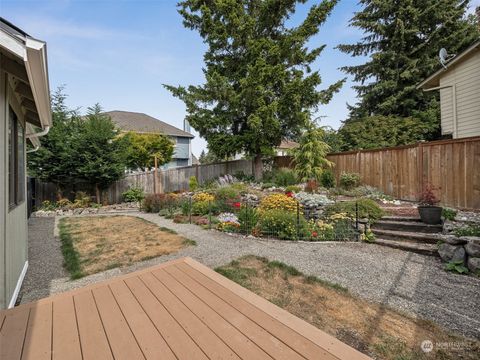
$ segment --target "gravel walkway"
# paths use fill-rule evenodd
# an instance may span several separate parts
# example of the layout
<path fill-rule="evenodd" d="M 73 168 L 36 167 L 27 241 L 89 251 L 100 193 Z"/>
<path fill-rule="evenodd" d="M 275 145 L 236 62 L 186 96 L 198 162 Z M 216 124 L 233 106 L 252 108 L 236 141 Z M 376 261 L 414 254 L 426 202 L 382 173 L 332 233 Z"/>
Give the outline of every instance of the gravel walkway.
<path fill-rule="evenodd" d="M 480 339 L 480 279 L 470 276 L 463 276 L 445 272 L 439 259 L 371 244 L 359 243 L 319 243 L 248 239 L 211 230 L 203 230 L 196 225 L 176 224 L 155 214 L 134 213 L 130 215 L 138 216 L 155 223 L 175 230 L 181 235 L 197 242 L 197 246 L 188 247 L 174 254 L 163 256 L 120 269 L 114 269 L 70 282 L 58 268 L 59 258 L 58 242 L 53 238 L 53 229 L 45 231 L 47 226 L 53 227 L 53 220 L 42 218 L 32 219 L 29 230 L 31 235 L 30 267 L 24 286 L 24 302 L 53 293 L 65 291 L 183 256 L 189 256 L 211 267 L 220 266 L 243 255 L 253 254 L 281 261 L 293 266 L 306 274 L 313 275 L 342 285 L 363 298 L 387 305 L 410 314 L 431 320 L 463 335 Z M 35 260 L 40 256 L 44 256 L 42 262 Z M 46 255 L 52 253 L 50 262 Z"/>

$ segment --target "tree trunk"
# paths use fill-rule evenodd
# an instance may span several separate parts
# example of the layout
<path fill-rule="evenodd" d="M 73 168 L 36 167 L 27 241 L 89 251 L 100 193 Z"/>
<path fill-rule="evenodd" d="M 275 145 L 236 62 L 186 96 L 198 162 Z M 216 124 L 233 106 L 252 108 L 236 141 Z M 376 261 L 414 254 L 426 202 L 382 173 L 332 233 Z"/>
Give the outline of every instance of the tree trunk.
<path fill-rule="evenodd" d="M 63 197 L 63 192 L 62 188 L 58 185 L 57 186 L 56 193 L 57 201 L 61 200 Z"/>
<path fill-rule="evenodd" d="M 97 204 L 101 204 L 101 194 L 100 189 L 98 184 L 95 185 L 96 193 L 96 202 Z"/>
<path fill-rule="evenodd" d="M 254 174 L 253 174 L 256 180 L 261 180 L 263 173 L 263 165 L 262 156 L 260 155 L 256 155 L 254 159 L 254 166 L 253 170 Z"/>

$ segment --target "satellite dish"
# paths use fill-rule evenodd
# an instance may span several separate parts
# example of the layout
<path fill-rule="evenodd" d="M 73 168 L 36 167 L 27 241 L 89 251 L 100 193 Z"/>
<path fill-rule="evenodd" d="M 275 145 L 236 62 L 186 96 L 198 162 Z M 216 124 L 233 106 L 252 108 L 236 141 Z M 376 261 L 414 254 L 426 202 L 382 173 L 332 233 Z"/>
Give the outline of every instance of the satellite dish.
<path fill-rule="evenodd" d="M 455 54 L 448 54 L 447 50 L 444 48 L 442 48 L 439 52 L 439 56 L 440 62 L 445 69 L 446 67 L 446 65 L 449 61 L 455 57 Z"/>

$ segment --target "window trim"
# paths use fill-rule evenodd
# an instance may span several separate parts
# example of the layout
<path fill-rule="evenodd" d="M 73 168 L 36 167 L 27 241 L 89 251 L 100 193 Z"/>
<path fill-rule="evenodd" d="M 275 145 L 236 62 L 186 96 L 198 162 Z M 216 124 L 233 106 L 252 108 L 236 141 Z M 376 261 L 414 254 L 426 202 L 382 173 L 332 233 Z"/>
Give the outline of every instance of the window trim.
<path fill-rule="evenodd" d="M 26 197 L 24 193 L 20 197 L 20 189 L 24 192 L 26 188 L 25 169 L 23 172 L 24 176 L 23 183 L 23 187 L 19 182 L 19 168 L 20 162 L 19 155 L 19 130 L 22 130 L 23 146 L 25 146 L 25 128 L 21 123 L 17 115 L 11 106 L 8 106 L 8 121 L 9 127 L 8 138 L 9 146 L 8 179 L 9 183 L 8 188 L 8 211 L 10 212 L 25 203 Z M 14 183 L 13 196 L 15 198 L 11 202 L 10 182 L 13 179 Z M 10 146 L 12 146 L 13 156 L 13 164 L 10 164 Z M 25 167 L 25 149 L 23 149 L 22 154 L 24 158 L 22 162 L 23 166 Z M 13 127 L 12 131 L 10 132 L 11 123 Z M 11 170 L 13 170 L 13 178 L 11 175 Z"/>

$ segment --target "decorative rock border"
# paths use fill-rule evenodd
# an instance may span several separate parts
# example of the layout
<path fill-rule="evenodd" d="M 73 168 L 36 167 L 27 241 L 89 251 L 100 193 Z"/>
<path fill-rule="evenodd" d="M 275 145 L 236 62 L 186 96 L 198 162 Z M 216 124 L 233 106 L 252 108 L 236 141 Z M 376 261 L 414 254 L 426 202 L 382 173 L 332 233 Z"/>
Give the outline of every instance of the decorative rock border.
<path fill-rule="evenodd" d="M 44 217 L 67 216 L 81 215 L 100 214 L 104 214 L 122 212 L 138 211 L 139 207 L 138 203 L 123 203 L 117 204 L 104 206 L 96 208 L 92 207 L 83 208 L 67 209 L 45 210 L 39 210 L 32 213 L 31 217 Z"/>

